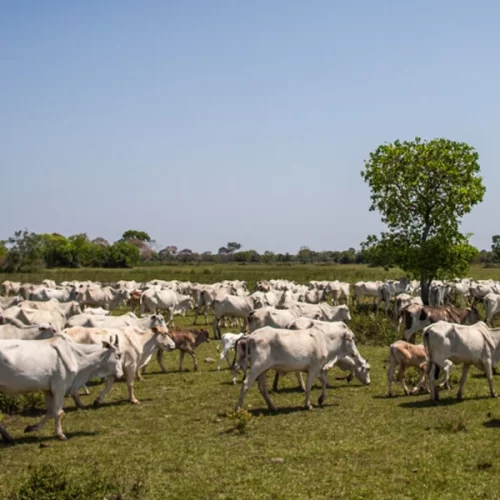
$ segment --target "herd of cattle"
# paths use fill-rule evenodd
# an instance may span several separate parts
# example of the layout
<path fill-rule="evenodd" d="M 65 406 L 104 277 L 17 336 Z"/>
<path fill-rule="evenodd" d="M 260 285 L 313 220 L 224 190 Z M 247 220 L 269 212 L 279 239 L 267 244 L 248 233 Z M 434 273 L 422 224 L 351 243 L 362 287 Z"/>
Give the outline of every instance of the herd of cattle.
<path fill-rule="evenodd" d="M 65 282 L 58 284 L 49 279 L 37 284 L 4 281 L 0 286 L 0 392 L 11 395 L 35 391 L 44 391 L 47 413 L 38 424 L 27 428 L 26 432 L 39 430 L 50 418 L 54 418 L 56 434 L 62 440 L 66 439 L 61 426 L 64 398 L 71 395 L 79 409 L 84 407 L 78 393 L 90 379 L 98 377 L 106 380 L 106 385 L 93 404 L 102 403 L 116 379 L 125 378 L 131 403 L 139 403 L 134 393 L 134 379 L 140 379 L 154 353 L 162 370 L 166 371 L 162 356 L 164 351 L 180 350 L 180 372 L 186 352 L 192 357 L 195 369 L 199 369 L 194 351 L 201 343 L 210 341 L 207 329 L 180 329 L 173 327 L 176 315 L 194 310 L 193 326 L 203 314 L 208 325 L 208 314 L 213 314 L 213 331 L 222 348 L 217 369 L 225 358 L 232 371 L 233 384 L 240 369 L 244 372 L 237 408 L 242 407 L 246 393 L 255 381 L 268 407 L 275 410 L 266 388 L 266 372 L 271 369 L 276 372 L 273 388 L 277 388 L 280 374 L 294 371 L 305 394 L 305 407 L 311 410 L 310 391 L 315 378 L 321 379 L 322 391 L 317 404 L 322 405 L 326 395 L 328 369 L 335 366 L 349 373 L 348 381 L 355 377 L 364 384 L 370 384 L 370 366 L 357 349 L 353 332 L 347 325 L 351 318 L 349 308 L 357 308 L 361 299 L 371 297 L 378 312 L 383 302 L 386 315 L 393 303 L 394 320 L 398 326 L 404 321 L 404 339 L 389 346 L 388 395 L 393 396 L 392 386 L 396 369 L 405 394 L 428 390 L 433 400 L 438 400 L 438 388 L 449 388 L 449 375 L 452 364 L 464 364 L 457 396 L 461 398 L 469 367 L 473 365 L 484 371 L 488 380 L 491 396 L 495 396 L 492 375 L 500 355 L 500 329 L 489 327 L 495 314 L 500 311 L 500 284 L 492 281 L 455 280 L 448 282 L 433 282 L 430 289 L 430 306 L 424 306 L 420 300 L 418 284 L 404 278 L 383 282 L 359 282 L 353 285 L 337 281 L 311 281 L 307 286 L 284 280 L 259 281 L 251 294 L 244 281 L 236 280 L 213 284 L 194 284 L 189 282 L 154 280 L 144 283 L 122 281 L 105 286 L 95 282 Z M 405 370 L 414 365 L 420 372 L 419 384 L 410 391 L 405 382 Z M 475 305 L 482 300 L 486 313 L 486 323 L 481 321 Z M 223 322 L 237 328 L 243 333 L 220 333 Z M 13 439 L 0 423 L 0 433 L 6 442 Z M 415 333 L 422 329 L 423 344 L 414 344 Z M 119 315 L 109 314 L 128 305 L 130 311 Z M 437 385 L 440 369 L 444 375 L 443 383 Z M 232 348 L 235 352 L 232 363 L 228 355 Z M 308 375 L 304 384 L 302 377 L 304 371 Z M 468 305 L 459 309 L 458 303 Z"/>

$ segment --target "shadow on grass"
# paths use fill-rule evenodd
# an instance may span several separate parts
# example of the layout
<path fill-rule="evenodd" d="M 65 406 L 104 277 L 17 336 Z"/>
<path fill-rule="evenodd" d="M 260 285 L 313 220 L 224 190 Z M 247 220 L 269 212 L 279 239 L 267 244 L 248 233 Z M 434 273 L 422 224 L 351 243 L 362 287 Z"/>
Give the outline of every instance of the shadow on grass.
<path fill-rule="evenodd" d="M 466 398 L 462 400 L 457 399 L 455 396 L 451 396 L 445 399 L 441 399 L 434 403 L 430 399 L 426 399 L 422 401 L 418 401 L 403 403 L 399 407 L 412 409 L 419 408 L 425 408 L 437 406 L 451 406 L 463 403 L 470 399 L 471 401 L 484 400 L 490 399 L 490 396 L 483 396 L 472 398 Z"/>
<path fill-rule="evenodd" d="M 489 420 L 482 423 L 483 426 L 487 428 L 500 428 L 500 419 L 497 419 L 493 418 Z"/>
<path fill-rule="evenodd" d="M 275 410 L 271 410 L 267 408 L 255 409 L 248 409 L 248 412 L 255 416 L 261 415 L 265 417 L 284 415 L 300 412 L 310 412 L 311 410 L 306 409 L 303 405 L 298 406 L 288 407 L 279 407 Z M 335 403 L 324 403 L 321 407 L 313 403 L 314 409 L 311 412 L 320 411 L 323 409 L 340 406 Z"/>
<path fill-rule="evenodd" d="M 12 447 L 18 445 L 40 444 L 42 449 L 44 444 L 48 442 L 59 442 L 59 438 L 55 435 L 53 436 L 41 437 L 36 435 L 36 433 L 27 433 L 19 437 L 12 436 L 14 440 L 11 442 L 7 443 L 3 441 L 0 441 L 0 448 L 5 447 Z M 98 432 L 94 431 L 76 431 L 74 432 L 66 432 L 65 434 L 68 440 L 79 437 L 93 437 L 98 435 Z M 47 444 L 46 447 L 50 447 Z"/>

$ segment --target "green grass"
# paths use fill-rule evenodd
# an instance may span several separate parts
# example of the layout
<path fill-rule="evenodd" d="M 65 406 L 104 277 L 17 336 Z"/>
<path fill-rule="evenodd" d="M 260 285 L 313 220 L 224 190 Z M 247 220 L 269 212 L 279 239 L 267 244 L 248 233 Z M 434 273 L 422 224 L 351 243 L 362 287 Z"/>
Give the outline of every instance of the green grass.
<path fill-rule="evenodd" d="M 385 362 L 389 353 L 386 345 L 397 335 L 388 321 L 363 312 L 353 316 L 352 327 L 359 340 L 358 346 L 372 366 L 372 385 L 367 387 L 334 378 L 342 373 L 335 369 L 329 374 L 331 384 L 324 407 L 309 412 L 302 409 L 304 395 L 296 389 L 295 377 L 290 375 L 282 379 L 280 390 L 270 395 L 279 409 L 275 414 L 268 412 L 256 385 L 251 388 L 244 403 L 250 415 L 232 415 L 239 393 L 239 385 L 232 386 L 227 366 L 220 372 L 215 371 L 218 354 L 215 340 L 197 350 L 201 372 L 193 372 L 191 359 L 185 358 L 186 373 L 177 373 L 179 353 L 166 354 L 168 374 L 161 374 L 153 361 L 143 382 L 136 382 L 136 395 L 141 402 L 137 407 L 126 402 L 126 384 L 117 382 L 102 407 L 76 411 L 71 400 L 67 398 L 63 428 L 69 440 L 62 443 L 54 439 L 53 420 L 38 434 L 24 434 L 22 429 L 41 417 L 30 413 L 3 417 L 3 422 L 17 442 L 10 446 L 0 444 L 0 498 L 7 498 L 25 484 L 25 489 L 45 474 L 50 479 L 60 474 L 63 491 L 74 491 L 67 484 L 95 484 L 96 498 L 103 498 L 102 491 L 121 490 L 124 498 L 224 499 L 385 498 L 498 498 L 500 485 L 500 448 L 496 445 L 500 430 L 500 408 L 498 400 L 488 398 L 488 382 L 476 369 L 470 371 L 462 403 L 455 400 L 460 367 L 452 370 L 453 390 L 441 392 L 442 401 L 436 406 L 429 404 L 429 395 L 403 396 L 400 385 L 395 385 L 396 398 L 388 399 Z M 318 275 L 301 279 L 296 276 L 317 272 L 314 266 L 294 266 L 277 275 L 302 281 L 319 277 L 344 279 L 362 271 L 351 266 L 319 267 Z M 126 271 L 103 271 L 110 279 L 148 279 L 145 275 L 168 279 L 175 268 L 148 268 Z M 249 279 L 257 266 L 229 266 L 236 277 Z M 61 276 L 82 278 L 93 277 L 83 272 L 54 271 L 38 278 Z M 471 275 L 478 277 L 494 276 L 495 270 L 472 269 Z M 83 396 L 83 401 L 92 402 L 102 386 L 90 386 L 91 396 Z M 379 271 L 364 268 L 364 279 L 374 279 Z M 259 277 L 270 277 L 276 270 L 262 268 Z M 319 383 L 313 389 L 313 403 L 317 402 L 320 392 Z M 54 466 L 48 473 L 29 467 Z M 500 379 L 498 375 L 494 380 L 500 393 Z M 191 317 L 176 322 L 187 325 Z M 378 331 L 385 331 L 382 337 L 373 336 Z M 210 356 L 215 362 L 204 362 Z M 223 278 L 233 277 L 228 271 Z"/>
<path fill-rule="evenodd" d="M 28 478 L 30 466 L 51 465 L 77 484 L 93 475 L 123 491 L 133 491 L 140 484 L 138 498 L 200 498 L 217 499 L 250 498 L 276 499 L 311 498 L 498 498 L 500 483 L 500 451 L 495 444 L 500 430 L 500 410 L 498 401 L 487 398 L 487 382 L 479 372 L 473 370 L 465 388 L 465 400 L 459 404 L 454 398 L 459 369 L 453 369 L 454 391 L 442 393 L 442 402 L 436 406 L 430 404 L 428 395 L 388 398 L 384 362 L 388 353 L 386 347 L 360 345 L 360 350 L 372 365 L 372 385 L 367 387 L 334 379 L 342 373 L 335 369 L 330 373 L 331 387 L 324 407 L 310 412 L 301 409 L 305 397 L 296 388 L 295 376 L 283 377 L 280 390 L 271 396 L 280 410 L 276 413 L 268 412 L 256 385 L 249 392 L 244 404 L 252 417 L 227 417 L 234 410 L 240 387 L 230 384 L 230 373 L 226 367 L 220 372 L 215 371 L 216 364 L 204 362 L 205 358 L 217 359 L 216 342 L 200 346 L 198 356 L 201 372 L 177 373 L 178 352 L 167 355 L 168 374 L 159 373 L 155 362 L 150 366 L 144 380 L 136 383 L 136 395 L 142 401 L 137 407 L 126 402 L 126 385 L 117 382 L 102 408 L 76 411 L 69 398 L 63 423 L 68 442 L 54 440 L 52 421 L 37 435 L 23 434 L 24 427 L 38 419 L 38 415 L 4 416 L 4 423 L 17 441 L 13 446 L 0 445 L 0 497 L 6 497 Z M 92 401 L 102 386 L 92 386 L 86 401 Z M 318 383 L 313 390 L 313 402 L 317 401 L 320 391 Z M 191 359 L 186 359 L 185 367 L 192 369 Z M 402 394 L 401 386 L 395 385 L 396 394 Z M 495 381 L 499 390 L 500 376 Z"/>
<path fill-rule="evenodd" d="M 30 273 L 0 274 L 0 282 L 6 279 L 16 281 L 40 282 L 46 278 L 53 279 L 58 282 L 66 280 L 84 280 L 88 279 L 104 282 L 116 281 L 122 279 L 126 280 L 147 281 L 157 278 L 167 280 L 175 279 L 183 281 L 210 283 L 221 281 L 225 279 L 242 279 L 247 281 L 249 287 L 253 287 L 256 281 L 263 279 L 279 278 L 293 280 L 303 284 L 313 280 L 337 280 L 349 282 L 394 279 L 403 276 L 404 272 L 398 269 L 393 269 L 386 271 L 382 268 L 372 268 L 365 265 L 344 265 L 334 264 L 316 265 L 308 264 L 304 265 L 298 264 L 287 265 L 283 264 L 268 265 L 262 264 L 224 264 L 204 265 L 200 264 L 191 266 L 181 265 L 147 266 L 128 269 L 48 269 Z M 478 279 L 491 279 L 500 280 L 500 268 L 484 268 L 480 266 L 472 266 L 468 276 Z"/>

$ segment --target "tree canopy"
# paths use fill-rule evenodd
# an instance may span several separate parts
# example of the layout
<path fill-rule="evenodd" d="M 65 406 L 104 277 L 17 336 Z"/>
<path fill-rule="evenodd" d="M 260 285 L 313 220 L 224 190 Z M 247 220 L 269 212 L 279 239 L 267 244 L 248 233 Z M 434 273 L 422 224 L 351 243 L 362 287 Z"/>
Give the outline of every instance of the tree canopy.
<path fill-rule="evenodd" d="M 459 230 L 460 219 L 484 198 L 485 188 L 480 177 L 479 154 L 467 144 L 439 138 L 428 141 L 417 138 L 413 141 L 396 142 L 379 146 L 369 157 L 361 174 L 372 190 L 370 211 L 378 210 L 387 229 L 380 237 L 371 234 L 363 245 L 367 260 L 373 264 L 389 266 L 398 265 L 412 277 L 420 279 L 422 287 L 422 299 L 428 303 L 428 288 L 432 279 L 462 276 L 468 271 L 470 262 L 479 252 L 469 244 L 469 235 L 462 234 Z"/>

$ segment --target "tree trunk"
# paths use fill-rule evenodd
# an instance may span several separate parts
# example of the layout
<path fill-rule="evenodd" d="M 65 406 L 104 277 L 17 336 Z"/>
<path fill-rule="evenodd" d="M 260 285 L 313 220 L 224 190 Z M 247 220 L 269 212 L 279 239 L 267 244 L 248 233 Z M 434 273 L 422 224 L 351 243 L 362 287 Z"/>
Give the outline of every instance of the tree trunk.
<path fill-rule="evenodd" d="M 429 304 L 429 297 L 430 281 L 427 281 L 423 276 L 420 281 L 421 289 L 421 298 L 424 305 L 428 306 Z"/>

